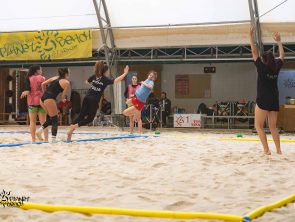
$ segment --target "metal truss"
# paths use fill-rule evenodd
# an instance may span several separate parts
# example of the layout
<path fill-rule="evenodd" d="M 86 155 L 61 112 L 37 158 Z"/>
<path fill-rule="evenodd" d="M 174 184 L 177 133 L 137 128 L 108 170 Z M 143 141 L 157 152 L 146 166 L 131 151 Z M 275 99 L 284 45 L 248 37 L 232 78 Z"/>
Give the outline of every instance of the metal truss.
<path fill-rule="evenodd" d="M 259 16 L 258 5 L 257 0 L 248 0 L 249 7 L 249 11 L 252 25 L 255 25 L 255 32 L 254 34 L 259 56 L 261 56 L 263 53 L 264 48 L 263 46 L 261 34 L 261 30 Z"/>
<path fill-rule="evenodd" d="M 249 45 L 237 45 L 233 46 L 219 46 L 197 47 L 180 47 L 158 48 L 142 48 L 136 49 L 132 48 L 124 49 L 116 49 L 117 53 L 116 52 L 118 61 L 123 62 L 151 62 L 156 61 L 169 62 L 201 61 L 207 62 L 214 61 L 247 61 L 252 60 L 251 50 Z M 284 47 L 286 55 L 286 59 L 295 59 L 295 44 L 285 44 Z M 272 50 L 275 54 L 278 49 L 276 45 L 269 44 L 264 46 L 264 51 Z"/>
<path fill-rule="evenodd" d="M 247 58 L 251 52 L 249 46 L 240 45 L 242 46 L 220 46 L 198 47 L 181 47 L 159 48 L 132 49 L 118 49 L 117 56 L 118 56 L 118 60 L 123 61 L 133 60 L 136 61 L 147 61 L 147 60 L 151 61 L 164 60 L 168 61 L 179 60 L 183 61 L 196 60 L 214 60 L 218 59 L 241 58 Z"/>
<path fill-rule="evenodd" d="M 111 26 L 109 15 L 107 8 L 106 1 L 104 0 L 93 0 L 93 2 L 95 9 L 98 21 L 101 37 L 102 42 L 102 46 L 96 50 L 93 54 L 94 57 L 101 57 L 103 56 L 110 68 L 113 64 L 115 59 L 116 54 L 114 38 L 113 32 Z"/>
<path fill-rule="evenodd" d="M 217 46 L 199 47 L 195 46 L 187 47 L 152 48 L 141 48 L 115 49 L 116 59 L 114 62 L 125 63 L 187 63 L 194 62 L 198 63 L 215 62 L 235 62 L 252 61 L 252 57 L 249 45 L 236 45 L 234 46 Z M 55 61 L 26 61 L 24 65 L 24 61 L 6 61 L 0 63 L 0 67 L 27 67 L 33 64 L 40 64 L 45 67 L 50 66 L 92 66 L 97 59 L 105 60 L 105 55 L 103 50 L 99 51 L 95 50 L 91 59 L 75 59 Z M 284 43 L 283 45 L 285 52 L 285 60 L 290 60 L 295 61 L 295 43 Z M 278 53 L 278 48 L 276 44 L 268 44 L 264 46 L 264 51 L 272 50 L 275 54 Z"/>

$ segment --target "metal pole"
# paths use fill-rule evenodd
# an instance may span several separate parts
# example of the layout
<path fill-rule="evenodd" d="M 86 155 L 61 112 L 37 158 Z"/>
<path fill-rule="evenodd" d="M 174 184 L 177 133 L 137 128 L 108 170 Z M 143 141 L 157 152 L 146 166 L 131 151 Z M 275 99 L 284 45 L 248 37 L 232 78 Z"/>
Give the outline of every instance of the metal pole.
<path fill-rule="evenodd" d="M 115 60 L 116 52 L 113 32 L 112 31 L 109 15 L 107 8 L 106 1 L 104 0 L 99 0 L 99 4 L 98 4 L 97 0 L 93 0 L 94 7 L 96 12 L 98 22 L 101 36 L 102 44 L 101 48 L 103 48 L 106 62 L 108 65 L 111 72 L 112 73 L 116 73 L 117 75 L 117 64 Z M 113 86 L 110 90 L 111 103 L 113 104 L 112 109 L 117 114 L 121 113 L 123 101 L 122 98 L 122 94 L 120 85 L 116 85 L 118 86 Z M 120 104 L 114 102 L 119 101 Z"/>
<path fill-rule="evenodd" d="M 19 86 L 18 88 L 19 83 L 20 71 L 19 69 L 17 72 L 16 70 L 15 85 L 16 89 L 15 90 L 15 117 L 17 120 L 19 113 L 18 102 Z"/>
<path fill-rule="evenodd" d="M 163 102 L 160 106 L 160 128 L 164 127 L 163 126 L 163 119 L 162 110 L 164 106 L 164 99 Z M 165 112 L 165 109 L 164 110 Z M 166 115 L 165 116 L 166 118 Z"/>
<path fill-rule="evenodd" d="M 260 25 L 259 16 L 258 5 L 257 0 L 248 0 L 249 7 L 249 11 L 252 25 L 255 25 L 256 30 L 255 31 L 255 40 L 258 50 L 259 55 L 260 57 L 263 53 L 264 49 L 263 50 L 263 45 L 261 35 L 261 29 Z"/>
<path fill-rule="evenodd" d="M 6 104 L 6 94 L 4 86 L 3 89 L 4 101 L 3 105 L 4 104 L 2 111 L 2 119 L 4 123 L 5 120 L 6 112 L 5 108 Z"/>
<path fill-rule="evenodd" d="M 97 3 L 97 0 L 93 0 L 93 2 L 95 9 L 97 17 L 97 18 L 99 25 L 101 36 L 102 41 L 103 45 L 104 52 L 105 54 L 105 58 L 108 65 L 110 65 L 109 53 L 109 49 L 107 45 L 107 42 L 104 28 L 101 18 L 100 12 L 100 8 Z M 100 0 L 101 3 L 102 0 Z"/>
<path fill-rule="evenodd" d="M 152 104 L 148 105 L 150 106 L 150 121 L 149 119 L 150 123 L 150 130 L 152 130 L 152 121 L 153 123 L 152 118 Z"/>
<path fill-rule="evenodd" d="M 260 54 L 261 55 L 262 55 L 264 51 L 263 46 L 261 34 L 261 29 L 259 15 L 258 5 L 257 0 L 254 0 L 255 17 L 256 27 L 256 33 L 257 37 L 258 47 Z"/>
<path fill-rule="evenodd" d="M 9 81 L 9 90 L 13 90 L 13 81 Z M 9 97 L 9 104 L 13 104 L 13 97 Z M 9 114 L 9 119 L 8 120 L 9 122 L 12 121 L 12 113 Z M 14 75 L 12 73 L 8 73 L 10 74 L 8 75 L 12 77 Z M 4 94 L 4 100 L 6 97 Z M 3 92 L 5 93 L 5 91 Z M 4 103 L 5 105 L 5 102 Z"/>
<path fill-rule="evenodd" d="M 114 49 L 115 47 L 114 36 L 112 31 L 111 29 L 111 25 L 109 15 L 107 8 L 107 6 L 105 0 L 101 0 L 101 1 L 103 5 L 104 10 L 107 23 L 107 28 L 109 32 L 108 35 L 109 33 L 111 48 Z"/>

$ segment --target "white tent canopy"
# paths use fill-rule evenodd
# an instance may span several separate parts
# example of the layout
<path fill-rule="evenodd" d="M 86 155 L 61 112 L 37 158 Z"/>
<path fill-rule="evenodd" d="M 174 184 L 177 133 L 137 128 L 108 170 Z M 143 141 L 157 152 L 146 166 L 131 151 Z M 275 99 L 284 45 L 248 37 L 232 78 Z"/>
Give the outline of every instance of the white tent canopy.
<path fill-rule="evenodd" d="M 201 0 L 139 0 L 108 0 L 106 1 L 111 21 L 112 27 L 141 26 L 150 26 L 193 23 L 221 22 L 232 21 L 242 21 L 250 19 L 249 13 L 248 0 L 209 0 L 205 1 Z M 61 29 L 75 29 L 80 28 L 99 27 L 92 0 L 9 0 L 11 1 L 2 0 L 0 19 L 0 32 L 21 31 Z M 261 22 L 295 22 L 295 14 L 293 10 L 295 7 L 295 0 L 289 0 L 261 18 Z M 282 2 L 284 0 L 259 0 L 259 10 L 261 15 Z"/>
<path fill-rule="evenodd" d="M 249 43 L 248 35 L 250 22 L 250 15 L 249 11 L 248 0 L 147 0 L 106 0 L 109 15 L 114 34 L 116 47 L 121 48 L 171 47 L 180 46 L 232 45 L 247 44 Z M 0 32 L 31 31 L 90 28 L 95 29 L 99 27 L 94 5 L 92 0 L 10 0 L 2 4 L 2 12 L 0 15 Z M 295 13 L 292 11 L 295 7 L 295 0 L 258 0 L 260 14 L 268 13 L 261 17 L 262 27 L 262 38 L 265 43 L 273 43 L 271 35 L 275 31 L 281 32 L 285 42 L 294 43 L 295 23 Z M 102 44 L 100 33 L 97 30 L 93 32 L 93 48 L 99 48 Z M 213 26 L 208 23 L 219 23 Z M 219 24 L 222 23 L 231 23 L 226 25 Z M 283 4 L 276 8 L 275 7 L 283 2 Z"/>

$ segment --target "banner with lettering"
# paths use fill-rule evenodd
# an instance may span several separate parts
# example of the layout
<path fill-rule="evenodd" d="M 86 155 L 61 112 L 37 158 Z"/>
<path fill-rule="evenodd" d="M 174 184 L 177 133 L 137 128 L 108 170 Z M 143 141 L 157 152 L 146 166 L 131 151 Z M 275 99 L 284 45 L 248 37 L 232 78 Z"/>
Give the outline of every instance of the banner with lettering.
<path fill-rule="evenodd" d="M 295 99 L 295 70 L 282 70 L 279 75 L 278 78 L 279 99 L 280 106 L 281 105 L 286 103 L 286 97 L 291 97 L 289 98 Z"/>
<path fill-rule="evenodd" d="M 51 31 L 29 32 L 5 33 L 0 33 L 0 60 L 54 60 L 63 59 L 86 58 L 92 57 L 92 30 L 68 30 L 66 31 Z"/>

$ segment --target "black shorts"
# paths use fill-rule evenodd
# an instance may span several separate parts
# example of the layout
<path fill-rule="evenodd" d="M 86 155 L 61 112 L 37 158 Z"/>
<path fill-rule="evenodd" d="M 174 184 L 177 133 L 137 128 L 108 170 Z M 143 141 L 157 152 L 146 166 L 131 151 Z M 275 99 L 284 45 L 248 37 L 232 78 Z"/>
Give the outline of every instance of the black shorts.
<path fill-rule="evenodd" d="M 43 102 L 48 99 L 51 99 L 56 100 L 55 96 L 45 92 L 41 98 L 42 103 Z"/>
<path fill-rule="evenodd" d="M 260 109 L 267 111 L 274 111 L 279 112 L 279 100 L 276 98 L 264 98 L 266 99 L 261 98 L 257 98 L 256 101 L 257 104 Z"/>

